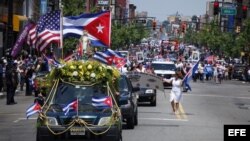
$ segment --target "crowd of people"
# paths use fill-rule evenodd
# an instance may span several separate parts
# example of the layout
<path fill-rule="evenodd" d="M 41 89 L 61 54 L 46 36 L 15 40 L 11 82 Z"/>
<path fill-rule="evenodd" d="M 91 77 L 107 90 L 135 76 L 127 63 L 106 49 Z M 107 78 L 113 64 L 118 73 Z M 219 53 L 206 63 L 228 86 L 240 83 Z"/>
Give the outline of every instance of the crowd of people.
<path fill-rule="evenodd" d="M 0 63 L 0 92 L 4 92 L 3 91 L 7 92 L 7 96 L 6 94 L 7 99 L 6 104 L 9 105 L 17 104 L 17 103 L 14 99 L 15 92 L 18 90 L 23 92 L 25 87 L 25 95 L 28 96 L 32 96 L 33 94 L 37 97 L 39 93 L 39 91 L 37 90 L 33 80 L 35 76 L 36 73 L 43 71 L 49 71 L 49 63 L 47 59 L 42 57 L 38 57 L 29 55 L 27 56 L 20 57 L 16 59 L 12 59 L 11 57 L 5 57 L 1 58 Z"/>

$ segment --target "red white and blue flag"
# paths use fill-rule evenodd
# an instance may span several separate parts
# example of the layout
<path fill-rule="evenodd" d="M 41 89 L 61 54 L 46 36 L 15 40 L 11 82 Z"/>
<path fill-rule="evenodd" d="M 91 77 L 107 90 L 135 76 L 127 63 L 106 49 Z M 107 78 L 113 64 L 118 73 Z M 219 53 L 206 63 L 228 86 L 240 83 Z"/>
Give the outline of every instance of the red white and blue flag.
<path fill-rule="evenodd" d="M 103 11 L 98 13 L 84 14 L 78 16 L 74 16 L 64 17 L 63 20 L 63 35 L 64 37 L 68 37 L 73 36 L 79 38 L 83 35 L 83 30 L 86 30 L 88 33 L 88 38 L 90 39 L 92 47 L 93 46 L 99 46 L 108 47 L 110 46 L 111 28 L 111 18 L 110 11 Z"/>
<path fill-rule="evenodd" d="M 67 115 L 71 109 L 77 111 L 78 109 L 78 100 L 74 100 L 74 101 L 70 103 L 63 108 L 63 113 L 64 111 L 66 116 Z"/>
<path fill-rule="evenodd" d="M 59 43 L 60 39 L 60 12 L 61 11 L 57 10 L 55 11 L 54 11 L 47 13 L 41 17 L 40 18 L 37 24 L 36 29 L 36 47 L 39 48 L 40 51 L 43 51 L 50 43 L 54 42 Z"/>
<path fill-rule="evenodd" d="M 191 91 L 192 90 L 190 84 L 189 86 L 189 82 L 192 78 L 192 76 L 194 76 L 196 71 L 198 70 L 199 60 L 188 72 L 185 76 L 183 80 L 183 82 L 184 86 L 188 89 L 186 90 L 190 90 Z"/>
<path fill-rule="evenodd" d="M 37 102 L 35 103 L 30 106 L 29 107 L 26 111 L 26 115 L 27 119 L 31 116 L 36 113 L 39 113 L 41 111 L 41 107 L 40 104 L 38 104 Z"/>
<path fill-rule="evenodd" d="M 118 52 L 114 51 L 110 49 L 105 50 L 107 51 L 100 52 L 96 52 L 93 57 L 95 60 L 96 58 L 96 60 L 108 65 L 114 65 L 118 68 L 119 68 L 125 65 L 126 63 L 126 59 Z"/>
<path fill-rule="evenodd" d="M 92 97 L 92 105 L 98 108 L 109 108 L 113 107 L 113 104 L 111 96 L 108 96 L 104 97 Z"/>

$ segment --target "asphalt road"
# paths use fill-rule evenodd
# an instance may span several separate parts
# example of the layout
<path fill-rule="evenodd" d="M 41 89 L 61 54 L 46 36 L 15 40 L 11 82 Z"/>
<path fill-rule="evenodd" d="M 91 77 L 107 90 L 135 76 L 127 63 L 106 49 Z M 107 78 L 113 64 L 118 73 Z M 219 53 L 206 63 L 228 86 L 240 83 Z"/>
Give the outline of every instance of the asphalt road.
<path fill-rule="evenodd" d="M 250 84 L 244 84 L 239 81 L 232 81 L 221 84 L 215 84 L 212 82 L 199 83 L 201 82 L 191 83 L 192 91 L 184 94 L 180 110 L 177 114 L 172 114 L 169 99 L 169 88 L 165 92 L 165 96 L 163 92 L 157 93 L 157 107 L 151 107 L 144 103 L 139 105 L 139 123 L 134 130 L 131 130 L 124 128 L 123 133 L 123 141 L 161 141 L 165 140 L 172 141 L 223 141 L 223 126 L 226 124 L 250 124 Z M 0 99 L 0 141 L 35 141 L 35 122 L 36 117 L 33 117 L 28 120 L 26 119 L 25 114 L 26 108 L 33 102 L 34 96 L 25 96 L 21 92 L 15 97 L 18 104 L 7 106 L 5 99 Z"/>

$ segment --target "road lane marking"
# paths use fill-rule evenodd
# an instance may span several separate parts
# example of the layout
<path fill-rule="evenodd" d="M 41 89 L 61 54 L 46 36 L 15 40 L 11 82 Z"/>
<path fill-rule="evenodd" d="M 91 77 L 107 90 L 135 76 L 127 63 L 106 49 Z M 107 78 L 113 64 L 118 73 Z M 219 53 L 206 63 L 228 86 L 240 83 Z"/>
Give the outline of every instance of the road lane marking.
<path fill-rule="evenodd" d="M 36 120 L 38 118 L 28 118 L 30 119 L 24 118 L 19 118 L 16 120 L 12 122 L 16 123 L 23 120 Z"/>
<path fill-rule="evenodd" d="M 177 118 L 178 119 L 182 119 L 178 111 L 177 112 L 176 110 L 175 115 Z"/>
<path fill-rule="evenodd" d="M 194 96 L 207 97 L 211 97 L 224 98 L 230 98 L 243 99 L 250 99 L 250 97 L 243 97 L 231 96 L 227 96 L 213 95 L 208 95 L 210 94 L 205 95 L 191 94 L 185 94 L 185 96 Z"/>
<path fill-rule="evenodd" d="M 182 118 L 183 119 L 187 119 L 187 117 L 182 105 L 180 104 L 179 103 L 179 107 L 178 111 L 179 111 Z"/>
<path fill-rule="evenodd" d="M 162 121 L 189 121 L 186 119 L 177 119 L 163 118 L 137 118 L 140 120 L 149 120 Z"/>

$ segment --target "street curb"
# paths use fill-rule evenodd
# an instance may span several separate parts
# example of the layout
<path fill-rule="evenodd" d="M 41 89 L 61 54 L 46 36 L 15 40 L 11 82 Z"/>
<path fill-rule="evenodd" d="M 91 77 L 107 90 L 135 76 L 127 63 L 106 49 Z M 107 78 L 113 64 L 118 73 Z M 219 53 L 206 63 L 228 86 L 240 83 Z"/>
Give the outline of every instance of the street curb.
<path fill-rule="evenodd" d="M 1 92 L 0 95 L 0 99 L 2 99 L 6 97 L 6 96 L 5 92 Z"/>

